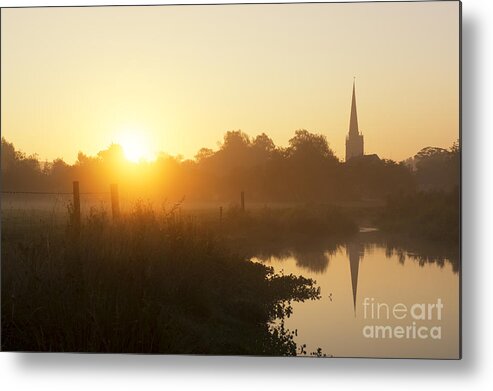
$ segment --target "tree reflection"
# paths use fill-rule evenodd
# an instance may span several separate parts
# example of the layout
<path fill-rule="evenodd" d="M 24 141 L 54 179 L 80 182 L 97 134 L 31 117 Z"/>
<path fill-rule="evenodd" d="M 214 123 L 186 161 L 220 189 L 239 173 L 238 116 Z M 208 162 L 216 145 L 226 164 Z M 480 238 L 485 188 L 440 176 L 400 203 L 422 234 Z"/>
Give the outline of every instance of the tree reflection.
<path fill-rule="evenodd" d="M 296 243 L 286 243 L 278 242 L 274 245 L 270 244 L 263 245 L 258 243 L 250 249 L 250 256 L 254 256 L 263 261 L 267 261 L 272 258 L 283 260 L 294 258 L 297 266 L 310 272 L 318 274 L 328 272 L 331 257 L 337 252 L 344 249 L 349 259 L 351 267 L 351 272 L 357 276 L 360 261 L 367 255 L 377 248 L 384 248 L 386 258 L 393 260 L 397 258 L 399 263 L 404 264 L 410 261 L 416 262 L 422 267 L 433 263 L 442 269 L 446 264 L 450 264 L 454 273 L 458 273 L 460 264 L 459 249 L 439 243 L 397 235 L 391 235 L 379 232 L 369 232 L 355 235 L 348 240 L 330 241 L 323 238 L 319 239 L 313 238 Z M 358 282 L 352 279 L 353 291 L 357 291 L 354 285 Z"/>

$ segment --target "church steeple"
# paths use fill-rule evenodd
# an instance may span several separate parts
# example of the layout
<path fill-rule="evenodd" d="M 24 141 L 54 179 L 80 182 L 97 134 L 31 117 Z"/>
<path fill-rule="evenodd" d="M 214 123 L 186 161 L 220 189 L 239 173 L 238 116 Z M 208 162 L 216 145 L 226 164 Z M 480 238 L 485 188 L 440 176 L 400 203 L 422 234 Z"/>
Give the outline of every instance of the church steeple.
<path fill-rule="evenodd" d="M 349 129 L 349 134 L 352 135 L 359 135 L 358 123 L 357 114 L 356 100 L 355 89 L 355 77 L 353 80 L 352 102 L 351 107 L 351 111 Z"/>
<path fill-rule="evenodd" d="M 364 154 L 364 142 L 363 135 L 359 131 L 357 115 L 356 101 L 355 86 L 355 79 L 353 79 L 353 83 L 352 98 L 350 118 L 349 129 L 348 135 L 346 138 L 346 161 L 349 161 L 351 158 L 365 155 Z"/>

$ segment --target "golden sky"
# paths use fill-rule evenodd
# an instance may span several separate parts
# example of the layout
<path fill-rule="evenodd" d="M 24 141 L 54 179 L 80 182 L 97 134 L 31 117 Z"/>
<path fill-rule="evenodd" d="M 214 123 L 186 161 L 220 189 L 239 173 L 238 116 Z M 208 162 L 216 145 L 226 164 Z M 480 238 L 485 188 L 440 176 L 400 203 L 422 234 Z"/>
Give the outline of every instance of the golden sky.
<path fill-rule="evenodd" d="M 2 96 L 1 117 L 2 136 L 27 153 L 37 153 L 42 160 L 60 157 L 69 162 L 75 161 L 78 151 L 95 154 L 113 142 L 138 139 L 152 150 L 193 157 L 200 147 L 216 148 L 226 130 L 241 129 L 252 136 L 265 131 L 277 145 L 286 146 L 296 129 L 303 128 L 313 132 L 325 134 L 338 157 L 344 160 L 344 141 L 348 130 L 352 84 L 355 75 L 359 126 L 365 137 L 365 152 L 399 160 L 409 157 L 425 146 L 449 147 L 459 135 L 459 2 L 445 2 L 187 6 L 8 9 L 1 10 L 1 92 Z"/>

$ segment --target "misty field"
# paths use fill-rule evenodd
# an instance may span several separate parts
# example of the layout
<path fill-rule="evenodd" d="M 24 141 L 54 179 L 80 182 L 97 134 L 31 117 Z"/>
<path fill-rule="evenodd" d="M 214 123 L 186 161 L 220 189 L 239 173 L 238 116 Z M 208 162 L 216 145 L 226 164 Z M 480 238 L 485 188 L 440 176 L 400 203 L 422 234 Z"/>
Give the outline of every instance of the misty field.
<path fill-rule="evenodd" d="M 316 299 L 319 294 L 314 281 L 295 276 L 274 274 L 271 268 L 252 262 L 229 250 L 217 233 L 189 217 L 178 215 L 174 209 L 156 212 L 146 204 L 138 203 L 117 221 L 112 221 L 104 209 L 94 209 L 84 218 L 79 234 L 69 222 L 63 228 L 50 222 L 43 225 L 24 225 L 22 230 L 2 223 L 2 350 L 163 353 L 295 355 L 298 351 L 291 332 L 285 329 L 282 320 L 290 314 L 290 302 Z"/>

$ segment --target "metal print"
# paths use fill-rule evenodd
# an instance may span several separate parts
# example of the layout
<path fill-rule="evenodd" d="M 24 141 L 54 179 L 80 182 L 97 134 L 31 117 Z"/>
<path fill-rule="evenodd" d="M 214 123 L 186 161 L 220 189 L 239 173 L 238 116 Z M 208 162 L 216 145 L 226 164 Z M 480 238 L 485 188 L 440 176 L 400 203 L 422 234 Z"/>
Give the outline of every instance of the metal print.
<path fill-rule="evenodd" d="M 460 359 L 460 3 L 456 1 L 319 3 L 232 5 L 3 8 L 1 14 L 1 346 L 4 351 L 404 358 Z"/>

